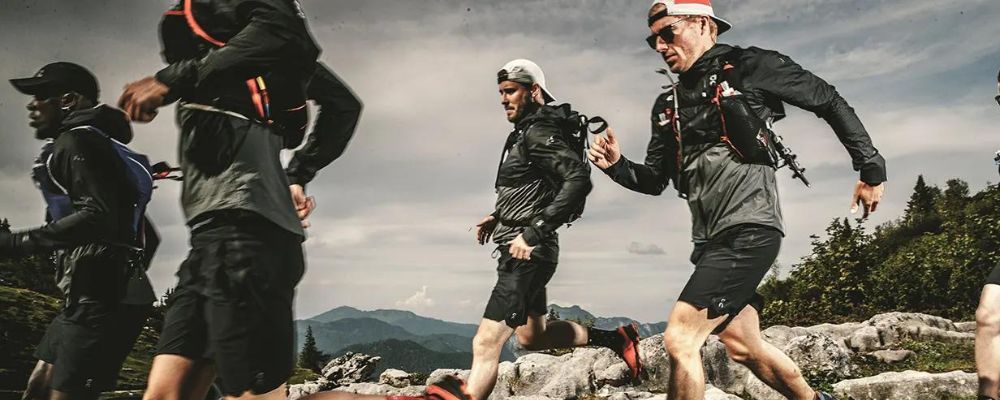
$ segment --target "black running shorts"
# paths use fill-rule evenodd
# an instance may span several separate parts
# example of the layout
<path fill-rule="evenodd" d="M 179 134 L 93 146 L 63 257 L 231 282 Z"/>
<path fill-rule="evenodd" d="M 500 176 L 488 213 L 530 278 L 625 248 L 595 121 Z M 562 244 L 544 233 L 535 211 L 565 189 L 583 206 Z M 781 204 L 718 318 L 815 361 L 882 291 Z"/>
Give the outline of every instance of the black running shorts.
<path fill-rule="evenodd" d="M 294 290 L 304 271 L 304 263 L 301 245 L 302 238 L 283 229 L 253 212 L 215 212 L 212 219 L 195 229 L 191 238 L 191 251 L 177 273 L 179 285 L 170 300 L 157 352 L 214 362 L 220 386 L 225 395 L 238 396 L 249 390 L 259 395 L 276 389 L 291 376 L 295 360 L 293 313 Z"/>
<path fill-rule="evenodd" d="M 536 260 L 519 260 L 512 257 L 508 252 L 508 246 L 502 246 L 497 249 L 500 253 L 497 270 L 498 278 L 484 312 L 484 318 L 495 321 L 503 321 L 513 329 L 526 324 L 528 315 L 537 316 L 545 315 L 548 311 L 545 286 L 554 274 L 556 267 L 555 263 Z"/>
<path fill-rule="evenodd" d="M 992 270 L 988 276 L 985 284 L 991 284 L 1000 285 L 1000 263 L 998 263 Z"/>
<path fill-rule="evenodd" d="M 120 368 L 133 347 L 152 309 L 152 305 L 138 305 L 95 303 L 78 303 L 69 307 L 56 316 L 47 329 L 34 355 L 38 359 L 53 365 L 52 374 L 52 388 L 63 393 L 86 395 L 115 389 Z"/>
<path fill-rule="evenodd" d="M 763 308 L 764 302 L 760 295 L 756 293 L 756 289 L 771 267 L 778 254 L 782 238 L 781 232 L 771 227 L 751 224 L 743 224 L 726 229 L 708 242 L 696 244 L 690 260 L 695 264 L 695 270 L 679 297 L 680 300 L 702 309 L 708 308 L 708 317 L 713 319 L 725 315 L 730 316 L 713 333 L 721 333 L 733 318 L 749 304 L 760 312 Z"/>

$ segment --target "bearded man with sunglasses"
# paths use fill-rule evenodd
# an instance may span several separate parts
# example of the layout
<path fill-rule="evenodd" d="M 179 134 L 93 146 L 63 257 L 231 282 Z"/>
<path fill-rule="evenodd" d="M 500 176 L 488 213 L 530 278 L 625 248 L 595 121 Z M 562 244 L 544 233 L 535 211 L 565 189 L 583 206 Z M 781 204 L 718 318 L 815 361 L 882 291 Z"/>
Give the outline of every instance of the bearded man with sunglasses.
<path fill-rule="evenodd" d="M 852 108 L 830 85 L 777 52 L 752 47 L 743 49 L 716 43 L 718 35 L 730 29 L 731 24 L 715 16 L 710 0 L 657 0 L 650 8 L 647 22 L 652 35 L 646 40 L 680 79 L 673 89 L 658 96 L 652 111 L 652 134 L 644 164 L 632 162 L 621 155 L 619 142 L 610 128 L 607 138 L 596 138 L 589 159 L 622 186 L 644 194 L 660 195 L 672 180 L 682 198 L 686 198 L 692 213 L 694 273 L 683 290 L 669 318 L 663 341 L 672 361 L 668 399 L 703 399 L 706 379 L 699 350 L 710 334 L 717 334 L 733 360 L 746 366 L 762 381 L 791 400 L 832 399 L 831 395 L 811 389 L 792 360 L 777 348 L 761 339 L 759 316 L 764 300 L 754 291 L 776 259 L 784 231 L 775 178 L 776 163 L 748 159 L 731 138 L 736 124 L 754 119 L 765 126 L 784 117 L 783 102 L 811 111 L 828 122 L 852 158 L 854 170 L 861 172 L 851 200 L 852 214 L 862 205 L 864 217 L 875 210 L 882 196 L 886 175 L 884 161 Z M 727 96 L 738 96 L 749 109 L 743 121 L 730 119 L 722 104 Z M 767 145 L 770 139 L 755 132 L 755 140 Z"/>

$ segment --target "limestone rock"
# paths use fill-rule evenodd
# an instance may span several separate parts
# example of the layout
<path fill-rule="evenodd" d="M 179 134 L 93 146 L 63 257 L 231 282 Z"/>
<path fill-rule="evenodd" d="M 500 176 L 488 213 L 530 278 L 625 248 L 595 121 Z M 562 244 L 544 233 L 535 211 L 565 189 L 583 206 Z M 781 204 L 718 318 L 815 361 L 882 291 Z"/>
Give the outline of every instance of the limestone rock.
<path fill-rule="evenodd" d="M 888 372 L 875 376 L 843 381 L 833 385 L 835 395 L 840 399 L 863 400 L 921 400 L 942 398 L 949 396 L 957 398 L 974 397 L 977 389 L 977 374 L 958 371 L 934 374 L 925 372 L 909 371 L 902 372 Z"/>
<path fill-rule="evenodd" d="M 386 384 L 394 387 L 401 388 L 412 385 L 414 380 L 413 374 L 397 369 L 386 369 L 379 377 L 378 384 Z"/>
<path fill-rule="evenodd" d="M 895 363 L 904 361 L 909 358 L 916 355 L 916 353 L 910 350 L 879 350 L 868 354 L 868 356 L 882 363 Z"/>
<path fill-rule="evenodd" d="M 372 374 L 374 372 L 381 357 L 356 353 L 349 352 L 328 362 L 326 366 L 322 369 L 321 375 L 330 381 L 340 386 L 355 383 L 369 381 Z"/>
<path fill-rule="evenodd" d="M 352 393 L 368 395 L 389 396 L 397 395 L 408 396 L 414 396 L 422 394 L 425 390 L 425 386 L 408 386 L 399 388 L 385 384 L 379 384 L 367 382 L 355 383 L 333 389 L 336 391 L 342 391 Z"/>

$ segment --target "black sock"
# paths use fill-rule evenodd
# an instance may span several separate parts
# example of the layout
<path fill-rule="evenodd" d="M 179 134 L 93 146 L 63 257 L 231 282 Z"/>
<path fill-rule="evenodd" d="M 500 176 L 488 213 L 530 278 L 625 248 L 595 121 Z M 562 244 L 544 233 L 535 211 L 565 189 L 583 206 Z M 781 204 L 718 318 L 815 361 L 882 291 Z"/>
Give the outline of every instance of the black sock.
<path fill-rule="evenodd" d="M 608 347 L 606 348 L 617 349 L 623 345 L 624 339 L 617 331 L 602 330 L 591 327 L 588 330 L 588 345 L 593 346 Z"/>

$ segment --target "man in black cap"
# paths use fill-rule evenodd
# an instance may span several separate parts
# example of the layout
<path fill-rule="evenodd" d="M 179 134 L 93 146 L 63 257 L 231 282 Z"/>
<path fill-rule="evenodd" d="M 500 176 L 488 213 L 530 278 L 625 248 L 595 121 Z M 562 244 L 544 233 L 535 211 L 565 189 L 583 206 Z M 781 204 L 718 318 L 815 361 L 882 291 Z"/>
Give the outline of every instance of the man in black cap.
<path fill-rule="evenodd" d="M 28 383 L 23 399 L 96 399 L 101 391 L 115 389 L 119 369 L 141 331 L 155 297 L 144 270 L 152 251 L 145 254 L 137 249 L 155 247 L 155 236 L 150 225 L 142 217 L 151 187 L 151 178 L 143 189 L 130 180 L 132 165 L 120 152 L 133 136 L 130 125 L 123 111 L 98 103 L 98 84 L 93 75 L 81 66 L 64 61 L 44 66 L 34 77 L 10 80 L 17 90 L 34 97 L 28 104 L 30 123 L 37 139 L 46 141 L 34 167 L 33 178 L 47 203 L 46 225 L 13 233 L 0 232 L 0 255 L 12 257 L 56 251 L 58 285 L 65 295 L 65 306 L 48 328 L 35 354 L 39 361 Z"/>
<path fill-rule="evenodd" d="M 732 359 L 747 367 L 763 382 L 791 400 L 831 399 L 830 394 L 812 390 L 791 358 L 761 338 L 759 315 L 765 303 L 755 290 L 776 259 L 783 236 L 783 220 L 777 190 L 774 142 L 767 129 L 771 123 L 784 117 L 784 102 L 811 111 L 828 123 L 849 154 L 860 177 L 852 189 L 851 212 L 862 210 L 865 217 L 875 211 L 884 191 L 886 178 L 885 162 L 857 115 L 835 88 L 780 53 L 753 47 L 742 49 L 717 43 L 717 37 L 732 26 L 716 16 L 709 0 L 656 0 L 648 11 L 647 25 L 651 33 L 646 42 L 679 78 L 678 83 L 655 100 L 650 119 L 652 133 L 644 163 L 634 162 L 621 155 L 620 144 L 610 129 L 607 138 L 598 138 L 591 150 L 591 160 L 613 180 L 632 191 L 659 196 L 671 181 L 691 211 L 694 248 L 689 260 L 696 266 L 670 314 L 663 341 L 672 362 L 668 397 L 672 400 L 704 398 L 705 379 L 700 350 L 710 334 L 717 334 Z"/>
<path fill-rule="evenodd" d="M 978 400 L 995 400 L 1000 397 L 1000 264 L 996 264 L 988 276 L 982 291 L 979 305 L 976 312 L 976 319 L 977 323 L 975 345 L 975 354 L 979 385 L 978 394 Z M 998 93 L 995 99 L 1000 106 L 1000 72 L 998 72 L 997 81 L 997 89 Z M 995 155 L 995 163 L 1000 167 L 1000 150 Z"/>
<path fill-rule="evenodd" d="M 215 378 L 227 397 L 285 398 L 285 382 L 291 375 L 295 361 L 293 311 L 294 291 L 305 269 L 302 247 L 308 217 L 316 205 L 305 193 L 305 187 L 322 168 L 341 156 L 356 127 L 362 103 L 336 75 L 317 60 L 320 50 L 309 32 L 304 14 L 295 0 L 185 0 L 168 9 L 160 26 L 166 68 L 127 86 L 118 103 L 134 120 L 145 122 L 154 119 L 158 107 L 178 100 L 177 119 L 180 130 L 180 164 L 184 177 L 181 202 L 191 231 L 191 252 L 178 271 L 179 283 L 167 313 L 145 398 L 202 398 Z M 300 146 L 307 125 L 306 100 L 313 100 L 321 108 L 311 133 L 284 170 L 278 152 Z"/>

